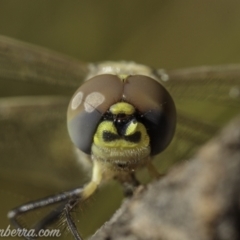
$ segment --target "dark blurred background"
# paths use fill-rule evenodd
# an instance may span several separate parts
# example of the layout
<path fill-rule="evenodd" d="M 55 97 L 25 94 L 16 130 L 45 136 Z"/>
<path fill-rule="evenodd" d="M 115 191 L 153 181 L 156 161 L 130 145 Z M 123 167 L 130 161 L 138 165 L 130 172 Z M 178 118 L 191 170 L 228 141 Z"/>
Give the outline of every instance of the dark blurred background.
<path fill-rule="evenodd" d="M 0 34 L 45 47 L 77 58 L 83 61 L 92 62 L 107 60 L 131 60 L 158 68 L 165 68 L 169 69 L 205 65 L 236 63 L 240 62 L 240 2 L 236 0 L 223 1 L 193 0 L 180 1 L 154 0 L 149 1 L 141 0 L 124 1 L 116 0 L 88 1 L 78 0 L 20 0 L 1 0 L 0 5 Z M 16 205 L 29 199 L 30 194 L 25 200 L 24 191 L 31 191 L 23 188 L 21 197 L 16 194 L 5 185 L 4 191 L 0 192 L 1 214 L 0 228 L 6 227 L 8 223 L 5 216 L 7 209 Z M 85 223 L 83 234 L 88 235 L 104 222 L 101 222 L 87 228 L 89 224 Z M 12 89 L 7 93 L 8 85 L 0 85 L 2 96 L 13 95 Z M 88 212 L 84 216 L 95 214 L 99 205 Z M 111 195 L 106 198 L 102 194 L 102 199 L 107 202 L 116 196 Z M 31 88 L 26 88 L 26 94 L 31 94 Z M 15 199 L 15 203 L 9 203 L 9 198 Z M 121 202 L 116 200 L 114 208 Z M 13 183 L 7 183 L 14 185 L 14 176 L 12 176 Z M 42 193 L 38 192 L 40 196 L 46 196 Z M 17 188 L 20 193 L 21 189 Z"/>

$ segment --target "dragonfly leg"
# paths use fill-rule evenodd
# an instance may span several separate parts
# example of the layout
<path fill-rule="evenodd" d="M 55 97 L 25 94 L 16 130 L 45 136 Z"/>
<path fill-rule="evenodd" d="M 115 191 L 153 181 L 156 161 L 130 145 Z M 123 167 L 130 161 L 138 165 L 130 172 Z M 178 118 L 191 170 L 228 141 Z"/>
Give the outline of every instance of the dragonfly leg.
<path fill-rule="evenodd" d="M 101 166 L 102 166 L 98 161 L 94 161 L 92 178 L 91 182 L 88 183 L 84 188 L 80 198 L 71 199 L 66 205 L 64 209 L 64 213 L 66 218 L 69 229 L 76 240 L 82 240 L 82 239 L 79 233 L 72 217 L 70 213 L 71 213 L 71 210 L 80 202 L 78 201 L 83 201 L 90 197 L 96 190 L 102 179 L 102 170 Z"/>
<path fill-rule="evenodd" d="M 29 236 L 25 233 L 24 235 L 25 229 L 21 224 L 19 220 L 19 217 L 24 214 L 35 210 L 41 208 L 58 203 L 62 203 L 61 208 L 66 205 L 66 201 L 67 201 L 72 198 L 80 197 L 83 190 L 82 186 L 81 188 L 76 188 L 72 190 L 55 195 L 50 196 L 39 200 L 29 202 L 14 209 L 8 212 L 8 217 L 10 220 L 13 226 L 19 230 L 27 240 L 31 240 L 37 238 L 37 233 L 41 230 L 38 228 L 42 227 L 44 228 L 51 223 L 52 223 L 57 220 L 59 215 L 61 214 L 60 212 L 60 208 L 57 208 L 56 211 L 53 211 L 45 217 L 40 222 L 36 227 L 34 230 L 33 236 Z"/>
<path fill-rule="evenodd" d="M 78 200 L 80 199 L 76 199 L 72 201 L 71 201 L 65 205 L 64 212 L 66 219 L 67 224 L 70 231 L 74 237 L 75 240 L 82 240 L 82 239 L 79 233 L 72 217 L 70 213 L 72 209 L 73 209 L 75 205 L 76 206 L 79 201 Z"/>
<path fill-rule="evenodd" d="M 59 219 L 59 218 L 63 212 L 64 209 L 66 205 L 66 202 L 64 202 L 64 203 L 60 205 L 60 206 L 53 210 L 37 223 L 33 228 L 34 229 L 35 229 L 36 234 L 38 234 L 40 230 L 45 229 L 49 226 L 57 220 L 55 219 Z"/>
<path fill-rule="evenodd" d="M 58 219 L 62 212 L 64 212 L 67 220 L 68 226 L 76 240 L 80 240 L 81 238 L 73 221 L 70 215 L 70 211 L 81 201 L 85 200 L 93 194 L 96 190 L 101 181 L 102 177 L 102 172 L 101 165 L 96 161 L 93 166 L 93 171 L 92 180 L 84 187 L 76 188 L 72 190 L 68 191 L 55 195 L 50 196 L 39 200 L 29 202 L 14 209 L 8 212 L 8 217 L 14 227 L 18 229 L 23 231 L 24 229 L 19 220 L 19 217 L 22 215 L 35 210 L 41 208 L 58 203 L 63 203 L 59 207 L 52 211 L 46 216 L 35 226 L 34 231 L 34 236 L 27 236 L 27 234 L 24 234 L 25 239 L 30 240 L 37 238 L 37 234 L 40 230 L 45 228 L 54 222 Z"/>

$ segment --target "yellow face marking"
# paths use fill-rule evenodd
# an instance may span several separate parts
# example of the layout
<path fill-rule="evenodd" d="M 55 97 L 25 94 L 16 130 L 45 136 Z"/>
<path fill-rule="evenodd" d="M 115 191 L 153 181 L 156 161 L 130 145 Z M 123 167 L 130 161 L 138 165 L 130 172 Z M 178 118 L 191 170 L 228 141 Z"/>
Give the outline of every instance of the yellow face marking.
<path fill-rule="evenodd" d="M 121 170 L 126 169 L 129 171 L 135 169 L 147 161 L 148 161 L 151 150 L 150 145 L 150 139 L 146 127 L 142 123 L 137 120 L 138 119 L 137 114 L 135 108 L 131 104 L 124 102 L 120 102 L 113 105 L 109 108 L 109 112 L 104 119 L 98 126 L 93 138 L 92 151 L 92 155 L 101 162 L 108 163 L 108 167 L 112 169 L 116 169 L 121 168 Z"/>
<path fill-rule="evenodd" d="M 126 130 L 126 131 L 125 135 L 128 136 L 133 134 L 138 130 L 139 130 L 140 125 L 139 124 L 137 121 L 132 121 L 129 125 L 127 129 Z"/>
<path fill-rule="evenodd" d="M 137 132 L 141 133 L 140 134 L 140 138 L 139 140 L 135 142 L 133 141 L 129 141 L 125 139 L 120 137 L 117 132 L 117 130 L 112 121 L 104 121 L 100 123 L 94 136 L 94 144 L 97 146 L 108 148 L 128 148 L 145 147 L 149 146 L 150 140 L 145 127 L 142 123 L 136 121 L 136 123 L 132 125 L 133 124 L 130 124 L 126 131 L 126 132 L 125 136 L 129 136 Z M 108 139 L 104 138 L 104 132 L 106 133 L 107 132 L 117 137 L 114 139 Z"/>
<path fill-rule="evenodd" d="M 113 115 L 122 114 L 130 115 L 134 114 L 135 110 L 135 109 L 131 104 L 124 102 L 121 102 L 117 103 L 111 106 L 109 110 Z"/>

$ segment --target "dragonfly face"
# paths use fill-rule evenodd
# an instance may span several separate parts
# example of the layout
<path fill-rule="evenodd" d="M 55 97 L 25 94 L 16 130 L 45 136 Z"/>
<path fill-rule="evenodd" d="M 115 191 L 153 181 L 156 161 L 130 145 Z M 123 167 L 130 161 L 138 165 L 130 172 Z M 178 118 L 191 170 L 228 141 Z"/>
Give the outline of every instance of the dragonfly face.
<path fill-rule="evenodd" d="M 41 84 L 58 88 L 68 88 L 73 93 L 81 84 L 85 80 L 100 74 L 115 74 L 121 78 L 110 76 L 109 82 L 116 81 L 120 82 L 128 76 L 138 74 L 152 78 L 161 83 L 172 96 L 167 96 L 167 102 L 174 100 L 177 110 L 177 125 L 175 137 L 169 147 L 157 158 L 155 162 L 159 169 L 166 169 L 168 165 L 187 157 L 193 151 L 213 135 L 220 126 L 239 112 L 240 96 L 240 65 L 234 65 L 215 67 L 203 67 L 192 69 L 165 71 L 161 70 L 154 70 L 148 67 L 131 63 L 118 63 L 106 62 L 98 64 L 86 64 L 37 47 L 27 45 L 1 36 L 0 41 L 0 59 L 1 63 L 0 74 L 1 79 Z M 50 187 L 43 196 L 40 191 L 33 192 L 28 201 L 36 199 L 36 196 L 43 197 L 55 189 L 54 192 L 63 191 L 72 186 L 77 186 L 81 185 L 78 164 L 75 160 L 76 156 L 66 130 L 65 119 L 67 107 L 70 96 L 53 98 L 45 97 L 9 99 L 2 99 L 0 104 L 1 128 L 1 162 L 2 168 L 0 175 L 4 182 L 12 180 L 12 176 L 20 180 L 29 189 L 38 189 Z M 104 102 L 102 96 L 108 100 L 111 93 L 114 99 L 118 87 L 112 92 L 107 89 L 108 81 L 102 85 L 96 81 L 92 84 L 92 79 L 81 85 L 86 87 L 77 91 L 70 102 L 70 110 L 68 123 L 72 140 L 84 152 L 91 155 L 94 138 L 99 139 L 97 134 L 102 131 L 98 128 L 99 124 L 107 120 L 114 121 L 114 115 L 118 115 L 115 121 L 120 121 L 120 125 L 128 129 L 128 126 L 134 123 L 133 118 L 137 117 L 137 122 L 142 123 L 147 121 L 140 116 L 148 117 L 148 110 L 141 112 L 143 104 L 148 104 L 149 97 L 153 97 L 151 104 L 155 101 L 154 95 L 144 91 L 148 86 L 143 87 L 136 85 L 142 93 L 140 97 L 126 101 L 122 98 L 123 94 L 114 101 Z M 101 97 L 97 96 L 97 101 L 92 101 L 88 108 L 81 105 L 83 97 L 89 87 L 87 96 L 93 92 L 99 92 Z M 157 145 L 159 140 L 154 143 L 154 155 L 167 146 L 174 131 L 174 119 L 171 124 L 168 140 L 163 141 L 163 146 Z M 140 130 L 141 134 L 147 133 L 149 137 L 154 133 L 156 138 L 161 137 L 157 130 L 151 132 L 151 123 L 146 130 Z M 96 115 L 89 118 L 84 115 L 83 109 L 93 109 Z M 73 119 L 78 116 L 86 119 L 83 125 L 77 126 Z M 153 90 L 166 92 L 154 85 Z M 174 117 L 174 110 L 171 110 L 168 118 Z M 149 119 L 156 119 L 156 115 L 149 114 Z M 134 94 L 134 90 L 130 89 L 129 99 Z M 103 124 L 103 129 L 110 128 L 108 124 Z M 108 129 L 111 134 L 116 135 L 113 129 Z M 115 105 L 119 103 L 127 103 L 131 105 Z M 81 135 L 73 135 L 81 130 Z M 119 130 L 117 126 L 116 131 L 119 136 Z M 89 124 L 89 127 L 84 128 L 85 124 Z M 102 139 L 99 144 L 102 148 Z M 136 111 L 141 113 L 135 115 Z M 95 90 L 90 92 L 95 86 Z M 103 101 L 106 105 L 102 106 Z"/>

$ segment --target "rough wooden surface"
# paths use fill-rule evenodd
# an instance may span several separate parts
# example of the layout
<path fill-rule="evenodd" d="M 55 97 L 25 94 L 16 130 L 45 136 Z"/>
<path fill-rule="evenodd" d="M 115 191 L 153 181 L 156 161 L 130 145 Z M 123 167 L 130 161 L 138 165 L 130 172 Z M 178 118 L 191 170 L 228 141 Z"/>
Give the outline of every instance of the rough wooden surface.
<path fill-rule="evenodd" d="M 192 159 L 181 164 L 173 168 L 165 177 L 160 180 L 150 184 L 146 188 L 140 187 L 132 198 L 125 201 L 109 222 L 108 222 L 91 237 L 91 240 L 153 240 L 155 239 L 168 240 L 235 240 L 240 239 L 240 210 L 239 206 L 240 180 L 240 117 L 229 124 L 219 135 L 202 147 Z"/>

